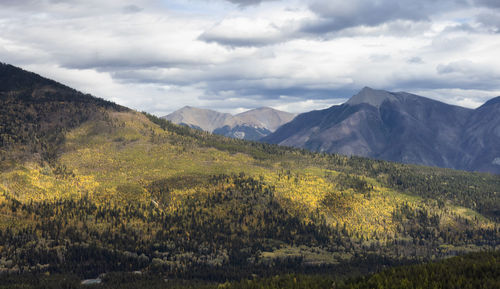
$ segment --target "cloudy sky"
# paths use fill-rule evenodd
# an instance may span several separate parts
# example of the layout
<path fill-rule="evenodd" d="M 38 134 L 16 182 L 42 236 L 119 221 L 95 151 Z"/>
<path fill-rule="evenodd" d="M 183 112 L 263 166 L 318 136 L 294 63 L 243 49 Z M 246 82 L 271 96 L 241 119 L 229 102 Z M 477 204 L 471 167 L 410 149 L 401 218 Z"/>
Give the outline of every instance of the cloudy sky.
<path fill-rule="evenodd" d="M 341 103 L 365 86 L 393 91 L 407 91 L 461 106 L 476 107 L 491 97 L 500 95 L 500 0 L 373 0 L 324 0 L 287 1 L 271 0 L 0 0 L 0 60 L 38 73 L 78 89 L 136 109 L 162 115 L 187 105 L 209 108 L 233 113 L 261 106 L 268 106 L 293 112 L 301 112 L 322 108 Z"/>

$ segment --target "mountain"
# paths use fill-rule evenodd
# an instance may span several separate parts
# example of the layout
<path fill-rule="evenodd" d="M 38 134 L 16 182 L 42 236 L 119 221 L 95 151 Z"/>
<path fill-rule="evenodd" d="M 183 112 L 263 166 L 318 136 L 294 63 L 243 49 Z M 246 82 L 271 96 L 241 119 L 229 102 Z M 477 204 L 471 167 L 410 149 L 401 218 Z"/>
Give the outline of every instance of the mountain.
<path fill-rule="evenodd" d="M 267 107 L 260 107 L 262 108 L 253 109 L 236 115 L 230 120 L 225 123 L 230 126 L 243 125 L 252 126 L 265 128 L 272 132 L 284 124 L 292 120 L 295 116 L 295 114 L 290 113 L 274 109 Z"/>
<path fill-rule="evenodd" d="M 500 97 L 496 97 L 488 101 L 478 108 L 474 110 L 467 120 L 461 143 L 461 149 L 468 153 L 469 158 L 463 160 L 463 167 L 467 169 L 471 168 L 474 170 L 500 173 Z"/>
<path fill-rule="evenodd" d="M 163 118 L 178 124 L 182 124 L 194 128 L 203 130 L 217 134 L 235 138 L 250 140 L 258 140 L 267 135 L 275 131 L 277 128 L 293 119 L 295 115 L 290 113 L 277 110 L 267 107 L 263 107 L 247 111 L 233 116 L 227 113 L 220 113 L 212 110 L 195 108 L 186 106 L 164 117 Z"/>
<path fill-rule="evenodd" d="M 102 112 L 106 110 L 119 111 L 128 111 L 128 109 L 111 102 L 82 93 L 56 82 L 7 64 L 0 63 L 0 170 L 10 167 L 20 160 L 36 160 L 51 161 L 59 155 L 64 138 L 64 133 L 69 130 L 78 126 L 84 122 L 104 117 Z"/>
<path fill-rule="evenodd" d="M 189 106 L 186 106 L 164 117 L 166 119 L 175 123 L 189 126 L 193 128 L 202 130 L 212 132 L 216 129 L 225 125 L 226 121 L 232 117 L 232 115 L 227 113 L 222 113 L 207 109 L 202 109 Z"/>
<path fill-rule="evenodd" d="M 499 247 L 500 195 L 500 179 L 495 175 L 410 165 L 332 154 L 320 154 L 298 149 L 225 137 L 182 126 L 146 113 L 141 113 L 74 90 L 58 83 L 9 65 L 0 65 L 1 152 L 0 165 L 0 288 L 86 288 L 82 281 L 103 282 L 95 288 L 200 288 L 229 287 L 228 283 L 255 288 L 248 281 L 264 278 L 282 284 L 274 287 L 293 287 L 275 280 L 294 280 L 294 273 L 312 281 L 315 274 L 337 280 L 377 271 L 385 267 L 444 258 L 473 251 L 489 252 Z M 324 284 L 313 288 L 332 287 Z"/>
<path fill-rule="evenodd" d="M 466 170 L 500 173 L 500 165 L 496 164 L 500 155 L 498 143 L 499 135 L 500 110 L 497 98 L 474 110 L 447 104 L 416 95 L 403 92 L 396 93 L 365 88 L 345 103 L 322 110 L 302 114 L 262 140 L 266 142 L 295 147 L 305 148 L 314 151 L 355 155 L 392 161 Z"/>

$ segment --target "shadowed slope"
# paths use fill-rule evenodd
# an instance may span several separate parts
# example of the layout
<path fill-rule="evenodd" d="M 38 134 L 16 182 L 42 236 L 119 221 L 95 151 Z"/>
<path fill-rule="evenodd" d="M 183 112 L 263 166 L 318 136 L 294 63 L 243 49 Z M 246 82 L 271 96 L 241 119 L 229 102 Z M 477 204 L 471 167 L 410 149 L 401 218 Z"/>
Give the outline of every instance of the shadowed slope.
<path fill-rule="evenodd" d="M 468 170 L 486 171 L 500 173 L 500 157 L 498 139 L 500 134 L 497 130 L 500 119 L 500 107 L 495 99 L 475 110 L 450 105 L 423 97 L 403 92 L 395 93 L 365 88 L 344 104 L 327 109 L 302 114 L 262 140 L 266 142 L 309 149 L 315 151 L 362 156 L 399 162 Z"/>

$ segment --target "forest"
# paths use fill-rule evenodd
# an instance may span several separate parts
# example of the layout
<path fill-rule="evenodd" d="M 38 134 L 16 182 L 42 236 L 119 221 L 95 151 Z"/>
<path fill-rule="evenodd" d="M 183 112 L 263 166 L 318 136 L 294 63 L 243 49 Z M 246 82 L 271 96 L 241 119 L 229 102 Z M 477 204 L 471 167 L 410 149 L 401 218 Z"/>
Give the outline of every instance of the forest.
<path fill-rule="evenodd" d="M 103 276 L 103 283 L 96 285 L 82 285 L 76 276 L 56 274 L 51 276 L 27 275 L 14 275 L 1 279 L 0 288 L 53 289 L 64 288 L 68 289 L 91 288 L 113 289 L 118 288 L 128 289 L 138 288 L 161 289 L 165 288 L 184 289 L 200 288 L 205 289 L 225 288 L 232 289 L 264 289 L 268 288 L 279 289 L 291 288 L 300 289 L 309 289 L 334 288 L 338 289 L 363 288 L 402 288 L 434 288 L 438 289 L 453 288 L 471 288 L 494 289 L 500 287 L 500 256 L 498 252 L 483 252 L 481 253 L 473 253 L 440 261 L 420 264 L 398 266 L 383 270 L 377 273 L 359 277 L 342 278 L 332 274 L 301 274 L 291 273 L 264 278 L 246 279 L 235 282 L 219 283 L 195 280 L 168 280 L 159 278 L 155 275 L 145 275 L 134 273 L 113 273 Z"/>
<path fill-rule="evenodd" d="M 140 113 L 77 91 L 20 69 L 1 64 L 0 73 L 0 288 L 80 288 L 81 280 L 99 278 L 101 284 L 83 286 L 87 288 L 135 288 L 143 285 L 148 288 L 332 288 L 374 288 L 394 284 L 395 288 L 449 288 L 444 281 L 476 288 L 479 281 L 487 289 L 498 283 L 498 248 L 500 237 L 500 178 L 496 175 L 401 164 L 363 158 L 321 153 L 223 137 L 174 124 L 146 113 Z M 475 268 L 472 275 L 465 275 L 461 269 Z M 417 281 L 411 274 L 428 277 Z"/>

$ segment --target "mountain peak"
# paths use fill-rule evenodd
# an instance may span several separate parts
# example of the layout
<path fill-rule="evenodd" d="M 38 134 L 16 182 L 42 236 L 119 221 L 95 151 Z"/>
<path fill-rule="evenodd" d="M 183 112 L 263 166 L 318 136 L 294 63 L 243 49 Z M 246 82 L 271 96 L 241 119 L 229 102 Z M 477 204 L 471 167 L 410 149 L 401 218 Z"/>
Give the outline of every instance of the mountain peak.
<path fill-rule="evenodd" d="M 221 113 L 213 110 L 207 109 L 198 108 L 190 106 L 185 106 L 180 109 L 168 115 L 163 117 L 164 118 L 175 123 L 181 123 L 197 127 L 210 132 L 222 125 L 226 120 L 232 117 L 229 113 Z"/>
<path fill-rule="evenodd" d="M 261 127 L 266 129 L 270 131 L 274 131 L 280 126 L 292 120 L 295 116 L 295 114 L 290 113 L 274 109 L 270 107 L 260 107 L 255 109 L 254 109 L 238 114 L 231 120 L 230 125 L 244 124 L 251 125 L 255 127 Z"/>
<path fill-rule="evenodd" d="M 496 96 L 498 97 L 495 97 L 487 101 L 482 105 L 479 107 L 482 108 L 492 106 L 496 104 L 500 103 L 500 96 Z"/>
<path fill-rule="evenodd" d="M 184 106 L 184 107 L 168 115 L 163 117 L 164 118 L 178 124 L 184 124 L 207 131 L 222 134 L 228 136 L 233 136 L 233 129 L 239 130 L 244 126 L 248 135 L 250 128 L 261 132 L 266 130 L 266 134 L 274 131 L 280 126 L 292 120 L 295 116 L 295 114 L 277 110 L 270 107 L 261 107 L 253 109 L 234 115 L 227 113 L 222 113 L 208 109 L 203 109 L 190 106 Z M 224 129 L 223 133 L 220 129 Z"/>
<path fill-rule="evenodd" d="M 373 89 L 369 87 L 364 87 L 359 93 L 351 97 L 346 103 L 350 105 L 355 105 L 365 103 L 373 106 L 378 107 L 386 100 L 397 100 L 397 98 L 392 94 L 384 90 L 379 90 Z"/>
<path fill-rule="evenodd" d="M 177 110 L 178 112 L 189 111 L 210 111 L 209 109 L 205 109 L 191 106 L 187 105 Z"/>
<path fill-rule="evenodd" d="M 7 91 L 18 90 L 37 87 L 50 86 L 57 88 L 70 89 L 63 85 L 52 80 L 47 79 L 39 75 L 32 72 L 26 71 L 18 67 L 0 62 L 0 92 Z"/>

